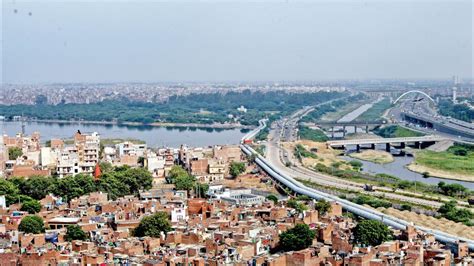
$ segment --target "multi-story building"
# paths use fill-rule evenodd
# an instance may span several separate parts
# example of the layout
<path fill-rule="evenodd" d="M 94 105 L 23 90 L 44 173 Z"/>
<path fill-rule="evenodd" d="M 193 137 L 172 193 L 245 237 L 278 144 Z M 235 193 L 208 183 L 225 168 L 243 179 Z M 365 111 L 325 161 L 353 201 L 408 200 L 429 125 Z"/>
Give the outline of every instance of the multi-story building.
<path fill-rule="evenodd" d="M 60 178 L 70 175 L 75 175 L 81 173 L 92 174 L 96 165 L 99 163 L 100 145 L 100 135 L 96 132 L 86 134 L 79 131 L 74 135 L 74 142 L 73 146 L 66 146 L 61 151 L 57 161 L 57 173 Z"/>

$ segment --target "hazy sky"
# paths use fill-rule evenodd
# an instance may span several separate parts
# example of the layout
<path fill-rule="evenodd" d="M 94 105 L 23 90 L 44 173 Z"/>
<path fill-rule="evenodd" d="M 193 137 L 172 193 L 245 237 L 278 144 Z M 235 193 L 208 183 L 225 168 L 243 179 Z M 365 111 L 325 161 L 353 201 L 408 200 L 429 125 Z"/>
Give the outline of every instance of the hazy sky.
<path fill-rule="evenodd" d="M 113 1 L 90 2 L 38 0 L 34 2 L 3 0 L 2 11 L 2 65 L 3 81 L 9 83 L 61 82 L 184 81 L 233 81 L 304 80 L 386 78 L 448 78 L 453 75 L 472 77 L 473 47 L 472 4 L 470 0 L 460 2 L 450 1 L 435 2 L 431 1 L 365 1 L 315 2 L 273 1 L 248 2 L 226 1 L 191 2 L 158 2 L 142 1 L 133 3 Z"/>

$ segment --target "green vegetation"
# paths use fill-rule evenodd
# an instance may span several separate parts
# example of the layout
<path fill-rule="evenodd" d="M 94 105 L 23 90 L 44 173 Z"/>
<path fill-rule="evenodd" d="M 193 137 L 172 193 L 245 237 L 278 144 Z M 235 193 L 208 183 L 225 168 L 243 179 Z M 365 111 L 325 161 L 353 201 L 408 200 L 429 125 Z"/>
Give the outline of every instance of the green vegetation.
<path fill-rule="evenodd" d="M 28 215 L 22 219 L 18 227 L 18 230 L 25 233 L 37 234 L 42 233 L 45 231 L 43 219 L 41 217 L 34 215 Z"/>
<path fill-rule="evenodd" d="M 438 152 L 427 150 L 423 150 L 416 152 L 415 160 L 415 164 L 417 164 L 428 167 L 433 169 L 438 170 L 449 172 L 455 174 L 470 175 L 474 175 L 474 146 L 463 145 L 455 144 L 446 151 L 442 152 Z"/>
<path fill-rule="evenodd" d="M 175 164 L 170 171 L 167 180 L 169 184 L 175 184 L 175 188 L 178 190 L 184 190 L 188 191 L 194 190 L 197 196 L 205 197 L 206 194 L 209 188 L 208 184 L 204 184 L 197 182 L 196 178 L 190 174 L 181 167 Z"/>
<path fill-rule="evenodd" d="M 246 168 L 245 165 L 245 163 L 241 162 L 232 162 L 230 163 L 229 172 L 233 178 L 235 178 L 244 172 Z"/>
<path fill-rule="evenodd" d="M 255 136 L 255 140 L 258 141 L 262 141 L 267 140 L 270 130 L 268 127 L 266 127 L 259 131 L 259 133 Z"/>
<path fill-rule="evenodd" d="M 17 147 L 10 147 L 8 150 L 8 156 L 9 160 L 15 160 L 19 157 L 23 155 L 21 148 Z"/>
<path fill-rule="evenodd" d="M 441 115 L 445 116 L 449 116 L 456 119 L 462 120 L 468 122 L 472 122 L 474 119 L 474 110 L 470 109 L 467 105 L 463 104 L 455 104 L 450 100 L 441 100 L 438 105 L 438 109 Z"/>
<path fill-rule="evenodd" d="M 385 138 L 406 137 L 416 137 L 421 136 L 424 134 L 396 125 L 391 125 L 389 126 L 381 127 L 374 130 L 373 132 L 378 135 Z"/>
<path fill-rule="evenodd" d="M 472 226 L 474 225 L 472 221 L 473 218 L 474 220 L 474 213 L 468 209 L 462 208 L 456 208 L 457 203 L 455 202 L 457 201 L 450 201 L 450 202 L 443 204 L 438 210 L 442 217 L 456 222 L 460 222 L 466 224 L 464 225 Z"/>
<path fill-rule="evenodd" d="M 311 245 L 314 238 L 316 234 L 313 230 L 310 229 L 308 225 L 304 224 L 298 224 L 292 228 L 280 234 L 279 238 L 280 240 L 279 244 L 279 248 L 284 251 L 288 251 L 305 249 Z"/>
<path fill-rule="evenodd" d="M 261 92 L 253 92 L 246 90 L 242 92 L 212 93 L 193 94 L 184 96 L 172 96 L 165 102 L 132 102 L 126 99 L 116 100 L 108 100 L 97 103 L 85 104 L 31 105 L 0 105 L 0 113 L 10 119 L 16 115 L 22 115 L 33 118 L 42 119 L 99 121 L 135 122 L 147 124 L 155 122 L 178 123 L 195 123 L 202 124 L 232 122 L 236 119 L 243 125 L 258 125 L 258 121 L 267 116 L 269 112 L 276 112 L 282 115 L 287 115 L 304 106 L 314 105 L 344 96 L 338 92 L 288 93 L 283 91 Z M 243 104 L 248 110 L 245 114 L 236 109 Z"/>
<path fill-rule="evenodd" d="M 278 203 L 278 197 L 276 195 L 272 194 L 271 194 L 267 196 L 266 199 L 272 201 L 276 204 Z"/>
<path fill-rule="evenodd" d="M 380 121 L 383 114 L 387 109 L 391 107 L 391 104 L 389 99 L 385 98 L 384 99 L 376 103 L 370 108 L 365 112 L 355 119 L 356 122 L 361 122 L 370 121 L 368 122 L 376 121 Z"/>
<path fill-rule="evenodd" d="M 393 235 L 392 231 L 388 227 L 388 226 L 379 221 L 375 220 L 363 220 L 358 222 L 353 232 L 354 236 L 354 241 L 359 244 L 364 245 L 376 246 L 382 243 L 393 239 Z"/>
<path fill-rule="evenodd" d="M 330 103 L 323 104 L 317 107 L 311 112 L 309 113 L 300 120 L 303 122 L 316 122 L 320 120 L 322 116 L 326 114 L 331 112 L 335 112 L 341 108 L 341 107 L 353 102 L 360 101 L 360 100 L 365 98 L 364 94 L 361 93 L 347 98 L 336 100 Z"/>
<path fill-rule="evenodd" d="M 31 200 L 24 202 L 23 202 L 20 210 L 28 212 L 29 214 L 33 214 L 38 213 L 41 209 L 41 205 L 39 201 L 32 199 Z"/>
<path fill-rule="evenodd" d="M 27 179 L 19 177 L 15 177 L 8 180 L 0 179 L 0 195 L 6 195 L 6 200 L 8 205 L 20 202 L 25 203 L 33 200 L 40 200 L 50 193 L 63 198 L 63 200 L 69 202 L 70 200 L 92 192 L 99 191 L 108 193 L 109 198 L 114 199 L 127 195 L 136 194 L 141 190 L 150 189 L 152 185 L 152 176 L 146 169 L 140 168 L 131 168 L 126 166 L 107 169 L 105 167 L 99 180 L 95 180 L 92 176 L 80 174 L 59 179 L 51 177 L 32 177 Z M 30 203 L 28 208 L 35 204 Z"/>
<path fill-rule="evenodd" d="M 300 160 L 303 158 L 311 158 L 316 159 L 318 158 L 317 155 L 311 152 L 306 150 L 301 144 L 297 144 L 295 147 L 294 151 L 294 155 Z"/>
<path fill-rule="evenodd" d="M 149 216 L 145 217 L 141 220 L 139 224 L 132 232 L 133 235 L 137 237 L 142 237 L 147 236 L 157 238 L 161 237 L 161 232 L 165 233 L 171 231 L 171 224 L 167 212 L 159 212 Z"/>
<path fill-rule="evenodd" d="M 324 199 L 320 199 L 315 205 L 315 208 L 318 212 L 320 216 L 322 216 L 328 213 L 331 209 L 331 204 L 325 200 Z"/>
<path fill-rule="evenodd" d="M 303 203 L 300 202 L 296 199 L 289 199 L 287 202 L 287 206 L 294 209 L 299 213 L 301 213 L 306 210 L 307 210 L 307 206 Z"/>
<path fill-rule="evenodd" d="M 363 164 L 363 163 L 359 161 L 355 160 L 351 160 L 350 162 L 349 160 L 349 164 L 354 170 L 359 171 L 360 171 L 361 168 L 362 170 Z"/>
<path fill-rule="evenodd" d="M 329 139 L 322 130 L 316 129 L 312 129 L 308 127 L 301 125 L 299 125 L 298 130 L 298 134 L 301 139 L 304 139 L 319 142 L 324 142 L 328 140 Z"/>
<path fill-rule="evenodd" d="M 88 239 L 87 235 L 86 234 L 81 228 L 80 226 L 74 225 L 71 225 L 67 226 L 67 231 L 65 236 L 65 240 L 70 242 L 71 241 L 76 240 L 80 240 L 84 241 Z"/>
<path fill-rule="evenodd" d="M 460 184 L 457 183 L 447 184 L 444 182 L 439 182 L 438 185 L 439 190 L 442 194 L 453 197 L 458 196 L 464 197 L 465 196 L 469 193 L 468 189 Z"/>
<path fill-rule="evenodd" d="M 355 203 L 361 205 L 368 205 L 374 208 L 378 208 L 380 207 L 387 208 L 392 207 L 392 204 L 390 202 L 383 200 L 378 199 L 374 197 L 366 195 L 361 195 L 352 200 Z"/>

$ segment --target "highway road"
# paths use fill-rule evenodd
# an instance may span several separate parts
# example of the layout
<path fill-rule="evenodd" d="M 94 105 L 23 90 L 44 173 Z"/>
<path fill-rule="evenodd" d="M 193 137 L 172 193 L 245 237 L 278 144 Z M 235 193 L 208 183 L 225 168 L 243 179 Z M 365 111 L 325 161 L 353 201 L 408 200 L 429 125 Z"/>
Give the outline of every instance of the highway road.
<path fill-rule="evenodd" d="M 301 165 L 298 160 L 293 158 L 293 151 L 285 150 L 280 143 L 289 136 L 294 136 L 298 134 L 296 128 L 301 117 L 309 111 L 306 108 L 295 113 L 289 118 L 285 118 L 280 121 L 276 121 L 269 133 L 269 140 L 265 143 L 266 147 L 266 159 L 280 171 L 294 178 L 304 179 L 315 183 L 319 185 L 341 189 L 355 191 L 374 196 L 384 197 L 388 199 L 406 202 L 438 208 L 443 204 L 438 201 L 439 197 L 430 197 L 434 200 L 422 199 L 421 197 L 427 198 L 429 196 L 423 194 L 405 191 L 400 191 L 405 195 L 395 194 L 391 188 L 374 186 L 374 192 L 365 191 L 363 184 L 350 181 L 313 171 Z M 466 206 L 469 204 L 464 201 L 458 201 L 458 204 Z M 447 202 L 451 200 L 445 197 L 441 197 L 442 201 Z M 285 166 L 288 161 L 292 167 Z"/>
<path fill-rule="evenodd" d="M 353 203 L 349 201 L 305 186 L 298 182 L 292 177 L 281 171 L 287 169 L 284 167 L 274 165 L 261 156 L 257 155 L 255 162 L 279 183 L 282 184 L 296 193 L 308 196 L 315 199 L 325 199 L 331 201 L 335 201 L 341 205 L 346 210 L 367 219 L 377 220 L 382 222 L 397 229 L 404 229 L 412 223 L 387 215 L 373 209 Z M 441 231 L 415 225 L 416 228 L 425 232 L 433 234 L 438 241 L 445 243 L 456 244 L 460 240 L 465 241 L 468 245 L 470 250 L 474 250 L 474 242 L 473 240 L 451 235 Z M 257 154 L 250 146 L 243 144 L 241 147 L 243 152 L 248 155 L 253 154 Z M 242 144 L 246 141 L 251 134 L 248 134 L 242 138 Z M 264 120 L 261 125 L 265 124 Z M 261 126 L 257 130 L 262 128 Z"/>

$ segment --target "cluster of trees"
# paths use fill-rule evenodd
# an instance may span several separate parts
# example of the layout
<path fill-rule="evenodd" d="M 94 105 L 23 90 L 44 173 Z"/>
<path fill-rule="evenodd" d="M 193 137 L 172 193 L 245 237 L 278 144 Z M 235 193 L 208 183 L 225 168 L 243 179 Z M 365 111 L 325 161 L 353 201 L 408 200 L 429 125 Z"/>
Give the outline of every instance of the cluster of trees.
<path fill-rule="evenodd" d="M 442 181 L 438 183 L 438 188 L 441 193 L 448 196 L 463 196 L 469 193 L 470 191 L 465 187 L 460 184 L 456 183 L 448 184 Z"/>
<path fill-rule="evenodd" d="M 36 215 L 28 215 L 22 219 L 19 225 L 18 230 L 25 233 L 37 234 L 45 232 L 45 227 L 44 222 L 42 218 Z M 66 232 L 65 239 L 66 241 L 81 240 L 87 240 L 88 238 L 87 234 L 83 231 L 81 227 L 76 225 L 69 225 Z"/>
<path fill-rule="evenodd" d="M 448 100 L 441 100 L 438 104 L 438 109 L 441 115 L 448 116 L 461 120 L 468 122 L 472 122 L 474 119 L 474 110 L 469 108 L 467 105 L 463 104 L 453 104 L 452 101 Z"/>
<path fill-rule="evenodd" d="M 93 192 L 98 191 L 106 192 L 111 199 L 115 199 L 127 195 L 136 194 L 141 190 L 150 189 L 152 185 L 152 176 L 146 169 L 140 168 L 131 168 L 127 166 L 117 167 L 113 168 L 110 164 L 103 164 L 101 179 L 95 180 L 92 176 L 80 174 L 59 179 L 52 177 L 43 177 L 41 176 L 31 177 L 27 179 L 19 177 L 14 177 L 8 180 L 0 179 L 0 195 L 5 195 L 7 204 L 22 203 L 22 209 L 31 213 L 39 212 L 40 208 L 39 200 L 43 199 L 46 195 L 51 194 L 62 197 L 64 201 L 69 201 L 74 198 Z"/>
<path fill-rule="evenodd" d="M 319 142 L 324 142 L 328 140 L 329 139 L 323 131 L 318 129 L 312 129 L 306 126 L 304 126 L 300 124 L 298 128 L 298 134 L 301 139 L 309 140 Z"/>
<path fill-rule="evenodd" d="M 0 113 L 10 118 L 16 115 L 23 115 L 40 119 L 53 119 L 64 120 L 79 119 L 95 121 L 139 122 L 146 124 L 154 122 L 197 123 L 205 124 L 230 122 L 234 119 L 227 116 L 238 117 L 241 123 L 247 125 L 257 125 L 259 120 L 267 115 L 265 112 L 272 111 L 285 115 L 290 113 L 304 106 L 317 104 L 343 96 L 342 92 L 288 93 L 283 91 L 263 92 L 252 92 L 248 90 L 242 92 L 195 94 L 183 96 L 172 96 L 165 102 L 150 103 L 146 102 L 132 102 L 126 99 L 116 100 L 110 100 L 89 104 L 69 104 L 47 105 L 44 100 L 39 101 L 37 105 L 0 105 Z M 245 113 L 241 113 L 236 109 L 243 104 L 249 110 Z"/>
<path fill-rule="evenodd" d="M 229 168 L 229 172 L 232 177 L 235 178 L 241 174 L 245 172 L 246 166 L 244 162 L 231 162 Z"/>
<path fill-rule="evenodd" d="M 448 149 L 448 152 L 458 156 L 468 156 L 469 154 L 474 153 L 474 147 L 473 145 L 461 144 L 455 144 Z"/>
<path fill-rule="evenodd" d="M 393 233 L 388 227 L 388 226 L 377 220 L 361 220 L 356 226 L 353 231 L 354 238 L 354 242 L 360 245 L 371 246 L 376 246 L 382 243 L 393 239 Z M 292 251 L 304 249 L 311 245 L 316 235 L 315 231 L 310 229 L 309 225 L 303 224 L 297 224 L 296 226 L 280 234 L 279 239 L 278 252 L 279 250 L 286 251 Z"/>
<path fill-rule="evenodd" d="M 457 202 L 453 200 L 442 205 L 438 210 L 442 217 L 456 222 L 460 222 L 470 226 L 474 225 L 472 221 L 474 218 L 474 213 L 468 209 L 466 208 L 456 208 Z"/>
<path fill-rule="evenodd" d="M 197 182 L 196 178 L 183 169 L 182 167 L 176 165 L 172 167 L 172 168 L 167 179 L 168 183 L 175 184 L 176 189 L 179 190 L 194 191 L 194 193 L 200 197 L 206 197 L 209 186 L 208 184 Z"/>

